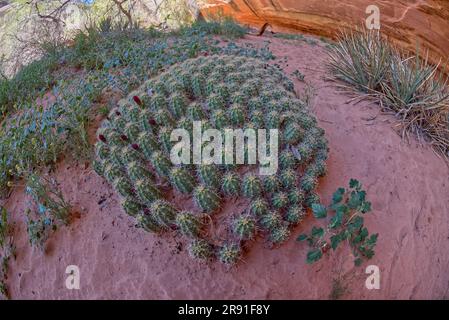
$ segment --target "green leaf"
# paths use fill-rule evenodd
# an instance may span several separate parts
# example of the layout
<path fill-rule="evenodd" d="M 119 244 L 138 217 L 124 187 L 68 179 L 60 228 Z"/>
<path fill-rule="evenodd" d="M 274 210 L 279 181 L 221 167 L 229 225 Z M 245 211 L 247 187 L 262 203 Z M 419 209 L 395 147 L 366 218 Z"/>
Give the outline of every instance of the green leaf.
<path fill-rule="evenodd" d="M 343 217 L 343 212 L 340 210 L 336 212 L 336 213 L 332 218 L 329 224 L 329 228 L 334 229 L 340 226 L 341 226 Z"/>
<path fill-rule="evenodd" d="M 354 179 L 351 178 L 349 183 L 349 187 L 355 189 L 359 188 L 360 186 L 360 182 L 358 180 Z"/>
<path fill-rule="evenodd" d="M 352 191 L 348 203 L 349 208 L 353 209 L 357 209 L 361 204 L 360 194 L 357 192 Z"/>
<path fill-rule="evenodd" d="M 313 204 L 312 205 L 313 216 L 314 214 L 315 218 L 320 219 L 325 218 L 327 215 L 327 210 L 325 206 L 321 204 L 315 203 Z"/>
<path fill-rule="evenodd" d="M 371 211 L 371 203 L 366 201 L 362 203 L 360 207 L 360 211 L 363 213 L 367 213 L 367 212 Z"/>
<path fill-rule="evenodd" d="M 347 227 L 347 231 L 352 234 L 353 233 L 359 230 L 363 225 L 364 220 L 363 217 L 359 216 L 355 216 L 352 221 Z"/>
<path fill-rule="evenodd" d="M 338 188 L 334 193 L 332 197 L 333 204 L 336 204 L 342 201 L 345 191 L 345 189 L 343 188 Z"/>
<path fill-rule="evenodd" d="M 322 228 L 316 228 L 315 225 L 312 229 L 312 237 L 323 237 L 324 235 L 324 229 Z"/>
<path fill-rule="evenodd" d="M 360 258 L 356 258 L 354 261 L 354 265 L 356 266 L 360 266 L 362 263 L 364 261 Z"/>
<path fill-rule="evenodd" d="M 342 241 L 343 240 L 340 234 L 335 235 L 330 237 L 331 245 L 332 249 L 335 250 Z"/>
<path fill-rule="evenodd" d="M 309 251 L 307 254 L 307 260 L 306 260 L 308 264 L 311 264 L 321 259 L 322 255 L 322 253 L 320 249 L 316 249 L 316 250 Z"/>
<path fill-rule="evenodd" d="M 309 237 L 305 234 L 300 234 L 297 238 L 296 240 L 299 241 L 303 241 L 307 239 Z"/>

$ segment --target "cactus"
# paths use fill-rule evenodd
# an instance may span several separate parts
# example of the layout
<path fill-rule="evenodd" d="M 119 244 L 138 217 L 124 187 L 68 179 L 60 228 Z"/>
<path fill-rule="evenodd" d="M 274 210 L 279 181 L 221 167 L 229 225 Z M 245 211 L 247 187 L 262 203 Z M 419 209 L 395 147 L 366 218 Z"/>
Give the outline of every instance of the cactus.
<path fill-rule="evenodd" d="M 300 161 L 301 163 L 305 163 L 309 161 L 312 157 L 314 153 L 314 149 L 313 148 L 308 141 L 302 141 L 297 147 L 297 149 L 301 159 Z"/>
<path fill-rule="evenodd" d="M 125 119 L 129 122 L 138 123 L 140 119 L 140 114 L 141 108 L 137 106 L 133 105 L 135 106 L 129 106 L 129 107 L 124 109 L 124 115 Z"/>
<path fill-rule="evenodd" d="M 263 108 L 264 104 L 261 99 L 257 97 L 252 97 L 248 102 L 248 107 L 251 112 L 261 111 Z"/>
<path fill-rule="evenodd" d="M 243 191 L 243 195 L 248 198 L 254 198 L 259 197 L 262 193 L 262 185 L 259 178 L 255 175 L 254 174 L 250 174 L 246 176 L 245 177 L 243 181 L 243 188 L 242 186 Z"/>
<path fill-rule="evenodd" d="M 94 161 L 93 159 L 92 166 L 93 169 L 99 176 L 103 176 L 104 174 L 105 165 L 104 161 L 96 159 Z"/>
<path fill-rule="evenodd" d="M 300 186 L 301 184 L 301 190 L 302 188 L 305 192 L 309 192 L 315 189 L 317 185 L 317 181 L 316 177 L 310 174 L 305 174 L 301 179 Z"/>
<path fill-rule="evenodd" d="M 323 177 L 326 173 L 326 165 L 324 161 L 320 159 L 317 159 L 309 168 L 308 170 L 310 170 L 310 174 L 315 176 L 318 177 Z"/>
<path fill-rule="evenodd" d="M 195 202 L 198 207 L 205 212 L 212 212 L 220 207 L 220 197 L 212 190 L 204 185 L 200 185 L 195 188 L 194 192 L 194 196 Z"/>
<path fill-rule="evenodd" d="M 225 106 L 225 102 L 223 96 L 220 95 L 216 93 L 211 93 L 207 99 L 207 104 L 210 110 L 214 110 L 223 109 Z"/>
<path fill-rule="evenodd" d="M 135 141 L 136 141 L 140 132 L 140 130 L 139 126 L 134 123 L 130 122 L 126 124 L 124 129 L 124 133 L 130 140 Z"/>
<path fill-rule="evenodd" d="M 113 182 L 114 187 L 117 191 L 122 197 L 132 197 L 134 194 L 134 190 L 132 184 L 124 177 L 117 177 Z"/>
<path fill-rule="evenodd" d="M 190 193 L 192 192 L 194 188 L 196 183 L 194 178 L 190 173 L 189 171 L 183 168 L 179 167 L 175 167 L 171 169 L 170 175 L 170 179 L 171 183 L 179 192 L 184 193 Z"/>
<path fill-rule="evenodd" d="M 119 178 L 124 178 L 125 176 L 124 172 L 123 171 L 120 166 L 112 162 L 106 162 L 104 168 L 104 177 L 111 183 L 113 183 L 113 181 Z"/>
<path fill-rule="evenodd" d="M 240 190 L 240 184 L 241 182 L 237 174 L 236 174 L 232 172 L 227 172 L 223 177 L 222 186 L 222 190 L 225 195 L 232 196 L 236 196 L 239 194 Z"/>
<path fill-rule="evenodd" d="M 287 170 L 282 170 L 280 173 L 280 180 L 284 188 L 291 188 L 295 186 L 297 181 L 297 175 L 296 175 L 294 170 L 290 169 L 285 169 Z"/>
<path fill-rule="evenodd" d="M 187 114 L 190 120 L 191 119 L 193 121 L 197 121 L 201 120 L 205 118 L 205 114 L 201 105 L 202 104 L 196 103 L 192 103 L 188 106 L 187 110 Z"/>
<path fill-rule="evenodd" d="M 136 179 L 135 186 L 136 193 L 139 199 L 144 203 L 148 205 L 152 203 L 154 201 L 162 197 L 161 192 L 155 187 L 150 179 L 146 178 L 142 178 L 137 180 Z"/>
<path fill-rule="evenodd" d="M 272 198 L 272 203 L 273 207 L 277 209 L 281 209 L 285 208 L 288 204 L 289 203 L 288 196 L 285 192 L 277 192 L 279 193 L 275 193 Z"/>
<path fill-rule="evenodd" d="M 206 240 L 202 239 L 195 239 L 189 244 L 188 249 L 188 251 L 191 257 L 195 259 L 204 260 L 211 258 L 213 255 L 213 247 Z"/>
<path fill-rule="evenodd" d="M 143 210 L 143 206 L 133 197 L 126 197 L 121 200 L 121 205 L 126 213 L 131 216 L 135 217 Z"/>
<path fill-rule="evenodd" d="M 191 89 L 193 93 L 193 94 L 196 98 L 200 98 L 203 96 L 205 84 L 204 76 L 203 76 L 200 74 L 193 74 L 191 78 Z"/>
<path fill-rule="evenodd" d="M 264 198 L 258 198 L 254 200 L 253 200 L 250 205 L 249 208 L 250 213 L 256 216 L 262 216 L 268 213 L 269 211 L 269 206 L 267 202 Z"/>
<path fill-rule="evenodd" d="M 255 126 L 256 128 L 261 129 L 265 127 L 264 114 L 261 110 L 254 110 L 251 114 L 251 121 Z"/>
<path fill-rule="evenodd" d="M 314 193 L 311 193 L 307 195 L 305 199 L 305 205 L 310 208 L 311 208 L 313 204 L 318 203 L 320 203 L 320 198 L 318 194 Z"/>
<path fill-rule="evenodd" d="M 188 103 L 186 98 L 183 94 L 176 92 L 170 96 L 169 107 L 170 105 L 170 110 L 174 118 L 179 118 L 184 115 L 187 104 Z"/>
<path fill-rule="evenodd" d="M 181 117 L 180 117 L 176 125 L 176 128 L 181 128 L 187 130 L 190 134 L 190 136 L 192 136 L 193 124 L 192 120 L 183 116 Z"/>
<path fill-rule="evenodd" d="M 238 104 L 233 104 L 229 109 L 229 117 L 232 124 L 236 126 L 241 126 L 245 121 L 245 114 L 243 108 Z"/>
<path fill-rule="evenodd" d="M 249 215 L 242 215 L 233 221 L 233 232 L 242 240 L 252 239 L 255 233 L 256 229 L 256 221 Z"/>
<path fill-rule="evenodd" d="M 110 145 L 110 150 L 113 146 L 117 147 L 120 147 L 126 145 L 126 143 L 122 138 L 121 134 L 120 134 L 116 131 L 114 131 L 110 130 L 112 131 L 107 131 L 107 133 L 105 136 L 106 142 L 107 140 L 109 147 Z"/>
<path fill-rule="evenodd" d="M 245 97 L 252 96 L 256 96 L 258 92 L 259 82 L 258 84 L 256 79 L 254 80 L 250 80 L 243 84 L 241 91 Z"/>
<path fill-rule="evenodd" d="M 240 245 L 239 245 L 235 243 L 227 243 L 222 246 L 218 252 L 218 257 L 219 261 L 226 265 L 233 265 L 237 263 L 239 259 L 241 254 L 241 250 Z"/>
<path fill-rule="evenodd" d="M 281 183 L 279 179 L 276 175 L 267 175 L 266 177 L 265 175 L 263 182 L 265 191 L 271 193 L 279 191 L 281 186 Z"/>
<path fill-rule="evenodd" d="M 151 172 L 142 166 L 139 162 L 133 161 L 132 161 L 126 167 L 128 175 L 133 182 L 143 178 L 151 180 L 153 179 L 153 176 Z"/>
<path fill-rule="evenodd" d="M 122 150 L 122 147 L 115 145 L 114 145 L 110 147 L 110 156 L 109 160 L 117 166 L 120 167 L 123 165 L 121 150 Z"/>
<path fill-rule="evenodd" d="M 151 215 L 148 215 L 140 213 L 136 217 L 138 227 L 142 228 L 148 232 L 156 233 L 160 232 L 163 228 Z"/>
<path fill-rule="evenodd" d="M 220 129 L 225 128 L 228 124 L 228 117 L 224 111 L 220 109 L 217 109 L 217 110 L 213 112 L 211 119 L 212 119 L 212 122 L 216 129 Z"/>
<path fill-rule="evenodd" d="M 110 151 L 110 150 L 107 145 L 106 145 L 102 143 L 100 144 L 96 144 L 95 149 L 95 153 L 99 160 L 105 160 L 109 157 Z"/>
<path fill-rule="evenodd" d="M 287 125 L 284 131 L 284 138 L 286 142 L 287 143 L 293 145 L 299 142 L 303 135 L 301 127 L 297 124 L 296 123 L 292 123 L 288 125 Z"/>
<path fill-rule="evenodd" d="M 246 104 L 248 99 L 246 95 L 242 92 L 238 92 L 240 91 L 233 93 L 231 98 L 231 102 L 234 104 L 239 105 L 244 105 Z"/>
<path fill-rule="evenodd" d="M 159 93 L 157 93 L 152 96 L 150 105 L 151 111 L 156 112 L 159 110 L 166 109 L 167 107 L 167 102 L 165 96 Z"/>
<path fill-rule="evenodd" d="M 296 205 L 289 208 L 285 216 L 285 220 L 289 223 L 290 223 L 294 225 L 300 223 L 305 215 L 305 212 L 302 206 Z"/>
<path fill-rule="evenodd" d="M 178 213 L 175 220 L 177 225 L 180 230 L 182 234 L 186 235 L 186 236 L 195 238 L 199 236 L 201 226 L 201 222 L 200 221 L 193 213 L 187 211 L 183 211 L 179 213 Z"/>
<path fill-rule="evenodd" d="M 157 151 L 152 154 L 151 158 L 151 162 L 156 171 L 159 176 L 165 178 L 169 178 L 169 176 L 172 165 L 170 161 L 162 152 L 158 151 Z"/>
<path fill-rule="evenodd" d="M 169 227 L 175 222 L 176 215 L 176 211 L 172 205 L 168 202 L 164 200 L 159 199 L 151 203 L 150 210 L 151 213 L 155 219 L 159 224 L 164 226 Z"/>
<path fill-rule="evenodd" d="M 184 87 L 182 83 L 176 79 L 172 79 L 172 80 L 167 82 L 165 86 L 165 92 L 169 93 L 172 92 L 180 92 L 184 90 Z"/>
<path fill-rule="evenodd" d="M 137 144 L 142 151 L 144 155 L 147 160 L 151 159 L 152 153 L 158 151 L 159 149 L 157 140 L 154 135 L 149 132 L 141 132 L 138 137 L 137 142 Z"/>
<path fill-rule="evenodd" d="M 139 119 L 137 122 L 139 125 L 142 131 L 149 131 L 153 133 L 153 129 L 156 125 L 156 121 L 154 120 L 154 116 L 150 109 L 144 109 L 140 111 Z"/>
<path fill-rule="evenodd" d="M 296 188 L 291 189 L 288 194 L 288 199 L 290 203 L 291 204 L 299 204 L 303 203 L 305 199 L 305 195 L 303 191 L 295 187 Z"/>
<path fill-rule="evenodd" d="M 286 149 L 282 151 L 279 157 L 279 163 L 281 168 L 283 169 L 287 169 L 291 168 L 294 169 L 299 163 L 299 162 L 295 155 L 289 150 Z"/>
<path fill-rule="evenodd" d="M 273 229 L 270 233 L 270 241 L 274 244 L 280 244 L 284 242 L 289 239 L 290 234 L 290 230 L 289 232 L 288 226 L 284 225 L 280 225 Z"/>
<path fill-rule="evenodd" d="M 218 84 L 220 85 L 216 86 L 214 91 L 224 102 L 228 101 L 229 97 L 229 91 L 226 85 L 222 84 Z"/>
<path fill-rule="evenodd" d="M 160 127 L 158 135 L 159 142 L 162 146 L 162 149 L 168 154 L 170 154 L 173 144 L 173 143 L 171 140 L 171 134 L 173 130 L 171 127 Z"/>
<path fill-rule="evenodd" d="M 116 130 L 120 132 L 123 132 L 125 128 L 127 123 L 126 119 L 122 116 L 118 116 L 113 122 L 113 125 Z"/>
<path fill-rule="evenodd" d="M 221 199 L 218 190 L 225 196 L 243 196 L 250 199 L 249 207 L 225 229 L 231 231 L 230 235 L 237 243 L 226 243 L 216 254 L 219 259 L 229 265 L 238 261 L 241 252 L 240 243 L 253 237 L 258 226 L 268 230 L 267 236 L 274 243 L 281 243 L 289 237 L 288 227 L 300 222 L 305 212 L 302 206 L 309 206 L 319 199 L 314 190 L 317 178 L 325 174 L 328 146 L 323 130 L 317 127 L 316 120 L 302 102 L 296 98 L 291 82 L 281 71 L 266 63 L 252 58 L 215 55 L 211 58 L 203 56 L 173 65 L 156 77 L 149 80 L 118 103 L 118 108 L 113 109 L 98 131 L 93 168 L 110 182 L 123 199 L 122 206 L 128 214 L 136 217 L 138 225 L 148 231 L 157 232 L 173 228 L 190 237 L 200 237 L 200 218 L 189 212 L 178 213 L 162 196 L 159 185 L 177 190 L 187 195 L 192 194 L 197 207 L 208 214 L 220 209 Z M 172 128 L 183 128 L 189 131 L 192 139 L 192 122 L 202 120 L 202 129 L 215 128 L 222 130 L 227 127 L 278 129 L 281 140 L 279 161 L 280 171 L 275 175 L 259 177 L 251 172 L 258 167 L 247 165 L 242 171 L 235 164 L 174 166 L 168 157 L 173 144 L 170 140 Z M 205 259 L 213 255 L 215 248 L 205 240 L 196 240 L 189 245 L 189 252 L 192 257 Z M 249 153 L 253 151 L 245 147 L 244 152 L 246 160 Z M 192 173 L 197 170 L 198 179 Z"/>
<path fill-rule="evenodd" d="M 268 230 L 273 230 L 278 227 L 282 224 L 282 216 L 276 211 L 269 211 L 269 212 L 261 216 L 260 220 L 259 222 L 261 226 Z"/>
<path fill-rule="evenodd" d="M 221 174 L 217 166 L 213 165 L 204 165 L 204 164 L 198 166 L 198 175 L 202 183 L 206 185 L 207 186 L 212 187 L 217 189 L 220 187 L 221 183 Z"/>
<path fill-rule="evenodd" d="M 270 111 L 267 116 L 266 123 L 267 129 L 278 129 L 280 126 L 280 117 L 279 112 L 275 111 Z"/>
<path fill-rule="evenodd" d="M 174 124 L 174 120 L 172 119 L 171 115 L 167 110 L 163 109 L 158 109 L 154 114 L 154 118 L 156 122 L 159 126 L 163 126 L 168 127 L 173 125 Z"/>
<path fill-rule="evenodd" d="M 123 147 L 120 152 L 121 162 L 123 165 L 127 164 L 127 163 L 135 161 L 136 162 L 141 162 L 143 159 L 143 157 L 141 153 L 131 147 Z"/>

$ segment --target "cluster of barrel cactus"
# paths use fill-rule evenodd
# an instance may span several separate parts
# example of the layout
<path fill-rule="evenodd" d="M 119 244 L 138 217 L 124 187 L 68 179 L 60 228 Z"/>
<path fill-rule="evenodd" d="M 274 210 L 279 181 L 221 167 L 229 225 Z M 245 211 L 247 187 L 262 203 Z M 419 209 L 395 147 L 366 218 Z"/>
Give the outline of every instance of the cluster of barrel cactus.
<path fill-rule="evenodd" d="M 213 257 L 226 264 L 234 264 L 241 258 L 243 242 L 252 240 L 258 235 L 263 235 L 274 244 L 280 244 L 289 238 L 291 227 L 299 223 L 304 217 L 306 208 L 320 199 L 314 191 L 319 177 L 325 174 L 328 148 L 323 130 L 318 127 L 315 119 L 301 101 L 296 98 L 292 82 L 278 69 L 264 62 L 251 58 L 221 55 L 195 58 L 173 66 L 158 76 L 147 81 L 138 89 L 132 92 L 113 109 L 98 130 L 98 139 L 93 169 L 113 186 L 122 199 L 121 203 L 125 212 L 136 219 L 136 225 L 148 231 L 157 233 L 175 230 L 191 240 L 187 250 L 194 259 L 209 259 Z M 201 120 L 204 128 L 222 129 L 229 128 L 279 129 L 279 168 L 275 175 L 260 176 L 254 165 L 219 164 L 188 164 L 174 165 L 170 159 L 170 154 L 173 143 L 170 139 L 172 129 L 183 128 L 191 132 L 193 121 Z M 248 199 L 248 208 L 229 219 L 228 238 L 224 241 L 204 230 L 215 218 L 224 202 L 233 197 L 244 197 Z M 197 209 L 193 212 L 184 210 L 169 201 L 171 192 L 190 196 Z"/>

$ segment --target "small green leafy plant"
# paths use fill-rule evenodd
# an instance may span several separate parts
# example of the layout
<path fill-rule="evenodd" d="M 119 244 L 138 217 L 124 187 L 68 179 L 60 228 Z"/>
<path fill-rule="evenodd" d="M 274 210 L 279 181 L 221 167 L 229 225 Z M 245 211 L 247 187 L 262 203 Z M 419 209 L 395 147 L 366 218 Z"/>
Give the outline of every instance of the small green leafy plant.
<path fill-rule="evenodd" d="M 366 200 L 366 192 L 362 190 L 362 186 L 358 180 L 351 179 L 349 183 L 349 189 L 339 188 L 334 192 L 332 199 L 332 203 L 327 207 L 319 203 L 312 204 L 312 209 L 314 217 L 318 219 L 324 219 L 328 218 L 328 224 L 324 227 L 313 226 L 310 234 L 302 234 L 296 239 L 299 241 L 307 241 L 311 249 L 309 251 L 307 255 L 307 263 L 311 264 L 321 259 L 323 255 L 331 248 L 335 251 L 339 245 L 346 241 L 349 243 L 355 258 L 354 262 L 357 267 L 365 260 L 374 257 L 374 248 L 377 242 L 378 234 L 369 234 L 368 230 L 364 225 L 364 215 L 371 211 L 371 203 Z"/>
<path fill-rule="evenodd" d="M 57 229 L 58 224 L 66 225 L 69 223 L 71 206 L 64 198 L 61 191 L 59 189 L 55 180 L 50 178 L 42 177 L 32 172 L 27 178 L 26 192 L 32 199 L 30 206 L 26 211 L 27 219 L 27 227 L 30 243 L 34 246 L 42 247 L 52 232 Z"/>

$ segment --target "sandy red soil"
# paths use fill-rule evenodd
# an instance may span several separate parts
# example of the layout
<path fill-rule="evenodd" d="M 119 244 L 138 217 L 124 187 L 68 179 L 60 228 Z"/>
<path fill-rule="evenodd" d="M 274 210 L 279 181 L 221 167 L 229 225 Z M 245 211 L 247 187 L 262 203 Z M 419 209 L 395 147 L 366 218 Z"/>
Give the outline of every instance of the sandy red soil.
<path fill-rule="evenodd" d="M 45 252 L 29 246 L 26 233 L 25 218 L 26 197 L 20 188 L 14 191 L 6 206 L 14 214 L 17 260 L 11 262 L 8 284 L 13 299 L 219 299 L 327 299 L 331 293 L 333 280 L 338 278 L 347 288 L 341 298 L 354 299 L 434 299 L 449 298 L 449 170 L 447 164 L 434 153 L 431 148 L 402 140 L 394 130 L 396 123 L 392 116 L 382 114 L 374 103 L 347 103 L 351 96 L 335 90 L 334 83 L 325 80 L 325 67 L 326 58 L 324 45 L 311 46 L 303 42 L 289 41 L 265 37 L 247 36 L 243 41 L 261 45 L 267 40 L 271 41 L 270 48 L 288 75 L 298 68 L 316 91 L 311 106 L 330 143 L 329 174 L 320 181 L 319 194 L 327 202 L 337 187 L 346 185 L 350 178 L 356 178 L 364 184 L 374 211 L 365 219 L 370 232 L 380 233 L 375 257 L 360 267 L 353 267 L 353 259 L 347 247 L 341 248 L 313 266 L 305 264 L 306 244 L 295 242 L 295 235 L 310 229 L 314 220 L 310 216 L 294 232 L 289 242 L 273 250 L 261 239 L 257 240 L 244 256 L 244 261 L 229 270 L 215 261 L 207 264 L 194 261 L 188 257 L 184 239 L 180 236 L 166 235 L 159 237 L 135 228 L 133 220 L 124 213 L 112 188 L 85 164 L 73 164 L 63 161 L 56 170 L 56 176 L 66 197 L 80 215 L 72 224 L 57 231 L 48 242 Z M 81 290 L 68 290 L 65 286 L 65 270 L 68 265 L 80 266 Z M 380 290 L 365 289 L 365 268 L 369 263 L 380 267 Z M 305 89 L 304 83 L 294 80 L 299 94 Z M 229 212 L 241 203 L 229 203 Z"/>

